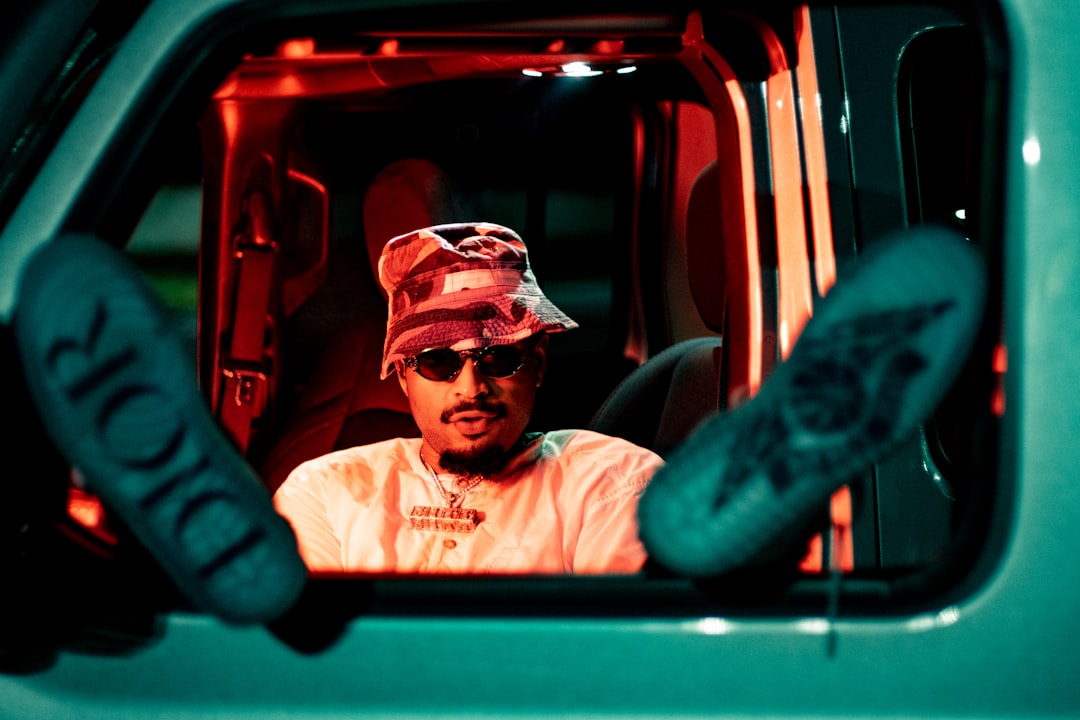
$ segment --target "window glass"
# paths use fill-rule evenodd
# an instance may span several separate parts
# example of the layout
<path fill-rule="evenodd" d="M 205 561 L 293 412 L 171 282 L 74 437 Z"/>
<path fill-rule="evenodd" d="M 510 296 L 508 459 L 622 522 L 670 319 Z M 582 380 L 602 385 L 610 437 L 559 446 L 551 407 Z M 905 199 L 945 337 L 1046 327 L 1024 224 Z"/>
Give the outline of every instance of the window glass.
<path fill-rule="evenodd" d="M 960 229 L 965 229 L 970 204 L 974 201 L 975 178 L 981 134 L 979 126 L 983 86 L 974 39 L 970 30 L 959 28 L 945 28 L 925 33 L 915 39 L 905 52 L 899 101 L 910 217 L 913 222 L 941 223 Z"/>
<path fill-rule="evenodd" d="M 135 230 L 127 247 L 128 252 L 157 291 L 174 319 L 176 331 L 183 339 L 194 359 L 197 339 L 198 279 L 198 245 L 200 228 L 201 186 L 197 184 L 177 184 L 164 185 L 156 192 Z"/>
<path fill-rule="evenodd" d="M 987 174 L 996 160 L 985 152 L 987 125 L 984 102 L 989 81 L 973 28 L 950 24 L 918 34 L 908 46 L 902 59 L 898 95 L 900 134 L 908 218 L 912 225 L 923 223 L 952 227 L 982 250 L 993 280 L 998 269 L 995 253 L 998 241 L 984 220 L 994 213 L 987 199 Z M 993 498 L 997 420 L 1005 408 L 1000 386 L 1004 349 L 1000 344 L 1000 308 L 995 305 L 996 291 L 992 290 L 981 332 L 966 367 L 923 430 L 921 454 L 934 482 L 902 488 L 901 497 L 909 531 L 897 533 L 887 559 L 896 565 L 914 567 L 966 561 L 982 547 Z M 882 502 L 881 516 L 887 519 L 892 509 Z"/>

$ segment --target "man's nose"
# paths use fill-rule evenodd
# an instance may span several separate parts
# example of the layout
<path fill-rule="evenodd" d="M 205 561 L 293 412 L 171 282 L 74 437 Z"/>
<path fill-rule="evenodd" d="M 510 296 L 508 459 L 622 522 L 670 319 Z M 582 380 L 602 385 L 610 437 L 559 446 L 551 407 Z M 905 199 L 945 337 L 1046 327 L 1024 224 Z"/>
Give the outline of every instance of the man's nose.
<path fill-rule="evenodd" d="M 467 356 L 458 375 L 454 380 L 455 392 L 466 397 L 476 397 L 487 394 L 490 390 L 489 378 L 481 372 L 475 359 Z"/>

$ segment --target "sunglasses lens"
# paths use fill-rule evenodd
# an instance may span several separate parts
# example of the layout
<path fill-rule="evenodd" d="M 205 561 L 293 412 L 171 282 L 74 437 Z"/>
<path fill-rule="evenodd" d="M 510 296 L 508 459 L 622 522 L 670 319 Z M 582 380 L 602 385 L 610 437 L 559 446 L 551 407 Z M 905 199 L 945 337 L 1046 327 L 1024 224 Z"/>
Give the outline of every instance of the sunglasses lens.
<path fill-rule="evenodd" d="M 470 357 L 474 359 L 480 372 L 489 377 L 500 378 L 507 377 L 517 372 L 524 363 L 525 354 L 521 349 L 511 346 L 493 346 L 481 350 L 458 352 L 445 348 L 428 350 L 417 354 L 411 364 L 421 376 L 434 381 L 448 381 L 457 376 L 466 359 Z"/>
<path fill-rule="evenodd" d="M 422 376 L 428 379 L 438 381 L 445 381 L 455 376 L 463 365 L 464 359 L 456 352 L 446 348 L 424 351 L 416 356 L 416 371 Z"/>
<path fill-rule="evenodd" d="M 512 346 L 494 346 L 488 348 L 478 359 L 478 365 L 481 372 L 490 377 L 501 378 L 514 374 L 522 366 L 524 358 L 521 350 Z"/>

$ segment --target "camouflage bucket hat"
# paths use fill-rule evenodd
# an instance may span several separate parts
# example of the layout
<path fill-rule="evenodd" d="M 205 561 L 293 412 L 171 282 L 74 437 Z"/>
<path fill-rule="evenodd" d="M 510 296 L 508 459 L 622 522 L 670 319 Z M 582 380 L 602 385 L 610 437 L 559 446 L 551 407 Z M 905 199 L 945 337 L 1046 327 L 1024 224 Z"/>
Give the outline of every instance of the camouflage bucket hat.
<path fill-rule="evenodd" d="M 491 223 L 451 223 L 420 229 L 391 239 L 384 248 L 378 263 L 379 281 L 390 297 L 381 376 L 387 378 L 395 362 L 428 349 L 448 347 L 458 351 L 491 345 L 510 344 L 542 331 L 555 332 L 577 328 L 577 324 L 554 305 L 542 292 L 531 270 L 525 245 L 519 235 L 509 228 Z"/>

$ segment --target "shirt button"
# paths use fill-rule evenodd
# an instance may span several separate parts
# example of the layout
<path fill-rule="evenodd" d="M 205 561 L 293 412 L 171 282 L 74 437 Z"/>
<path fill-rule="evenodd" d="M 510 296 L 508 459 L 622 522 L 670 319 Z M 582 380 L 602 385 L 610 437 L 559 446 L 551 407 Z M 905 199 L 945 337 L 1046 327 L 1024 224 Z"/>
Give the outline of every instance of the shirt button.
<path fill-rule="evenodd" d="M 452 539 L 445 539 L 443 542 L 444 547 L 447 549 L 454 549 L 457 545 L 456 541 Z"/>

